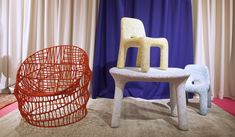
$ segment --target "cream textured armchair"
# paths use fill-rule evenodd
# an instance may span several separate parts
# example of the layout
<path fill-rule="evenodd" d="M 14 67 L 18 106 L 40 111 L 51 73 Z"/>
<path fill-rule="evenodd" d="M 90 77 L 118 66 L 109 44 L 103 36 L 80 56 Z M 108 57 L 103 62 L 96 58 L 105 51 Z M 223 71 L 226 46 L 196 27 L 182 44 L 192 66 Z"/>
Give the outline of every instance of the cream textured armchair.
<path fill-rule="evenodd" d="M 127 49 L 130 47 L 137 47 L 138 49 L 138 53 L 136 62 L 136 66 L 140 66 L 142 72 L 146 72 L 149 70 L 150 64 L 150 50 L 151 46 L 155 46 L 160 48 L 160 69 L 165 70 L 168 68 L 168 42 L 166 38 L 154 38 L 146 37 L 144 26 L 141 20 L 132 18 L 124 17 L 121 20 L 121 32 L 120 45 L 118 59 L 117 67 L 120 68 L 124 68 L 125 64 L 126 58 Z"/>

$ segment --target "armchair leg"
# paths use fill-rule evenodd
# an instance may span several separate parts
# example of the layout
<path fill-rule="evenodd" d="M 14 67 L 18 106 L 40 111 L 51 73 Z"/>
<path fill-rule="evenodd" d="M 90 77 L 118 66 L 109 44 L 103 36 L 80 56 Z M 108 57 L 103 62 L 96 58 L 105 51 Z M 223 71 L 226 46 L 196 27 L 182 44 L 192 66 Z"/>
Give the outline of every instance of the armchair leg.
<path fill-rule="evenodd" d="M 124 68 L 126 59 L 126 55 L 127 49 L 124 45 L 120 45 L 119 53 L 118 58 L 117 67 L 120 68 Z"/>
<path fill-rule="evenodd" d="M 202 115 L 206 115 L 207 114 L 208 104 L 207 105 L 208 101 L 207 103 L 208 96 L 207 92 L 204 92 L 199 94 L 200 96 L 200 112 L 198 112 Z"/>
<path fill-rule="evenodd" d="M 141 55 L 140 48 L 138 48 L 138 50 L 136 62 L 136 66 L 139 67 L 140 67 L 141 63 L 141 57 L 140 53 Z"/>
<path fill-rule="evenodd" d="M 140 47 L 140 51 L 141 65 L 141 71 L 143 72 L 147 72 L 149 70 L 150 64 L 150 47 L 148 46 L 142 46 Z"/>
<path fill-rule="evenodd" d="M 186 98 L 186 105 L 188 105 L 188 92 L 185 92 Z"/>
<path fill-rule="evenodd" d="M 166 70 L 168 67 L 168 43 L 166 39 L 165 41 L 161 47 L 160 48 L 160 69 Z"/>
<path fill-rule="evenodd" d="M 208 95 L 208 108 L 211 108 L 211 92 L 209 88 Z"/>

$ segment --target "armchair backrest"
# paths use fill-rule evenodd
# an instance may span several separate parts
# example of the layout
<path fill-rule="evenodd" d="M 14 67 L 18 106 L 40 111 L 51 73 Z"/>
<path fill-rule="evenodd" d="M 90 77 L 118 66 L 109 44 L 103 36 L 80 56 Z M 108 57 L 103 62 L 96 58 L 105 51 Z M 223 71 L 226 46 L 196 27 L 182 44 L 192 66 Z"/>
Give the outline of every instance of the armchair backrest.
<path fill-rule="evenodd" d="M 140 21 L 142 20 L 127 17 L 123 17 L 121 20 L 121 40 L 124 39 L 128 39 L 136 37 L 144 37 L 146 36 L 144 26 L 142 22 Z"/>
<path fill-rule="evenodd" d="M 207 67 L 208 66 L 203 65 L 199 65 L 193 64 L 191 65 L 187 65 L 185 68 L 186 71 L 190 73 L 190 79 L 193 81 L 198 82 L 196 81 L 201 82 L 206 82 L 206 84 L 210 85 L 210 78 L 209 71 Z"/>

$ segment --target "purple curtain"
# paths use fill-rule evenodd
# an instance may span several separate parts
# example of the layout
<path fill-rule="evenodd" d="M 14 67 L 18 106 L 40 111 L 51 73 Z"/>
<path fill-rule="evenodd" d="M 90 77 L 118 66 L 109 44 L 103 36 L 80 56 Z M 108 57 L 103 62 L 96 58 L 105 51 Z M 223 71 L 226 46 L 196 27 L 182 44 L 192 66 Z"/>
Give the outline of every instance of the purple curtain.
<path fill-rule="evenodd" d="M 193 43 L 192 20 L 192 15 L 191 0 L 100 0 L 98 21 L 96 34 L 94 66 L 93 69 L 93 77 L 92 86 L 93 90 L 92 95 L 93 98 L 99 97 L 114 98 L 114 81 L 109 72 L 109 69 L 116 66 L 119 48 L 120 36 L 120 21 L 122 17 L 131 17 L 140 19 L 144 23 L 146 35 L 150 37 L 164 37 L 168 39 L 169 47 L 169 67 L 185 68 L 185 65 L 193 63 Z M 124 95 L 148 99 L 169 98 L 169 83 L 143 82 L 130 82 L 126 84 Z M 135 66 L 137 52 L 137 48 L 128 48 L 126 66 Z M 158 67 L 160 59 L 159 58 L 160 52 L 159 48 L 151 48 L 151 61 L 150 65 L 153 67 Z"/>

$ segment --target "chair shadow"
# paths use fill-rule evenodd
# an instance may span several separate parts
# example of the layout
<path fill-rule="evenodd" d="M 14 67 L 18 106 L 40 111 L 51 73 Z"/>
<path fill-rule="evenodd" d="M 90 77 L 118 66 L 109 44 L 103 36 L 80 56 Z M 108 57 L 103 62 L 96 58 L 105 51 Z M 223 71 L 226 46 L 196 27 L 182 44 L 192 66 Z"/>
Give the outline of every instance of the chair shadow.
<path fill-rule="evenodd" d="M 189 106 L 195 109 L 199 109 L 200 108 L 200 104 L 197 102 L 188 102 L 188 105 L 186 106 Z"/>
<path fill-rule="evenodd" d="M 111 111 L 110 113 L 108 112 L 106 112 L 102 110 L 97 110 L 89 108 L 88 107 L 88 111 L 96 115 L 100 118 L 108 125 L 110 125 L 112 117 Z"/>
<path fill-rule="evenodd" d="M 169 109 L 170 106 L 170 102 L 167 103 L 167 104 L 169 107 L 167 107 L 167 106 L 160 103 L 154 102 L 151 103 L 153 104 L 160 107 L 164 108 Z"/>
<path fill-rule="evenodd" d="M 136 105 L 138 104 L 130 102 L 126 102 L 123 104 L 122 115 L 125 119 L 140 120 L 151 120 L 158 119 L 158 117 L 163 118 L 161 117 L 170 116 L 170 113 L 167 113 L 167 107 L 162 104 L 158 103 L 145 102 L 144 106 Z M 150 108 L 144 107 L 148 105 L 148 106 L 152 105 L 154 107 Z M 147 113 L 149 114 L 146 114 Z"/>
<path fill-rule="evenodd" d="M 163 119 L 176 127 L 178 127 L 178 125 L 170 116 L 170 111 L 168 107 L 160 103 L 152 102 L 145 102 L 137 105 L 136 103 L 132 102 L 127 102 L 123 101 L 121 115 L 121 119 L 128 120 L 152 120 Z M 89 111 L 97 116 L 103 120 L 106 124 L 110 126 L 112 117 L 112 107 L 110 111 L 100 110 L 93 108 L 88 108 L 88 112 Z M 153 107 L 149 108 L 143 106 L 151 106 Z M 137 101 L 140 102 L 142 101 Z"/>
<path fill-rule="evenodd" d="M 70 132 L 74 132 L 74 130 L 78 130 L 82 128 L 86 128 L 89 129 L 89 125 L 93 124 L 92 121 L 85 117 L 84 119 L 81 119 L 81 121 L 78 121 L 74 123 L 69 124 L 69 125 L 53 127 L 40 127 L 29 124 L 25 119 L 21 118 L 20 122 L 19 123 L 14 130 L 14 133 L 12 134 L 15 134 L 20 137 L 29 137 L 27 136 L 41 137 L 43 132 L 43 136 L 55 136 L 55 134 L 60 134 L 60 136 L 65 136 L 68 134 L 66 132 Z M 64 133 L 63 131 L 67 130 Z"/>

